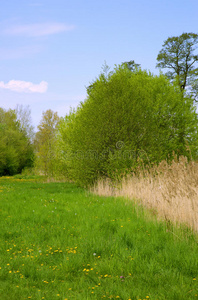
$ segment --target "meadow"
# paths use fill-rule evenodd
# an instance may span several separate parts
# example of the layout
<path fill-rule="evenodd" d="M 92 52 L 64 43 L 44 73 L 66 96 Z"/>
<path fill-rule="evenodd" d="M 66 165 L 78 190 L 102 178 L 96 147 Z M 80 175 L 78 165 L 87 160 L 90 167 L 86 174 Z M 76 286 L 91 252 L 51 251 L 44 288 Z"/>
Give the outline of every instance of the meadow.
<path fill-rule="evenodd" d="M 119 197 L 111 197 L 95 195 L 71 183 L 59 182 L 45 182 L 40 178 L 16 176 L 14 177 L 0 177 L 0 300 L 13 300 L 28 299 L 37 300 L 44 299 L 53 300 L 74 299 L 78 300 L 93 299 L 104 299 L 141 300 L 145 299 L 156 300 L 177 300 L 198 299 L 198 238 L 196 233 L 184 226 L 180 228 L 157 218 L 152 212 L 134 201 Z"/>

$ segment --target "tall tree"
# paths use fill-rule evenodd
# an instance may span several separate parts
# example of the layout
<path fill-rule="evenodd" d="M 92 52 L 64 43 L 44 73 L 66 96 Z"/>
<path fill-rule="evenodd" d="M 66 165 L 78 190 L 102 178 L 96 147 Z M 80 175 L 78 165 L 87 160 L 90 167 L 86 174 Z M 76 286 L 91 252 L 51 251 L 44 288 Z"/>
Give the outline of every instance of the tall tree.
<path fill-rule="evenodd" d="M 172 80 L 176 80 L 182 92 L 188 87 L 188 91 L 192 94 L 196 95 L 197 82 L 198 76 L 198 68 L 195 67 L 198 60 L 198 55 L 193 53 L 197 49 L 198 41 L 198 35 L 194 33 L 183 33 L 182 35 L 178 36 L 169 37 L 164 43 L 160 52 L 157 57 L 157 67 L 162 68 L 169 69 L 169 71 L 165 73 L 168 77 L 168 78 Z"/>
<path fill-rule="evenodd" d="M 35 138 L 36 156 L 36 165 L 39 170 L 43 172 L 44 172 L 45 175 L 49 175 L 53 176 L 54 175 L 55 167 L 55 159 L 56 153 L 55 149 L 56 139 L 57 128 L 59 120 L 58 114 L 50 109 L 44 112 L 43 111 L 42 119 L 39 125 L 38 126 L 38 131 L 36 134 Z"/>
<path fill-rule="evenodd" d="M 15 109 L 16 117 L 17 117 L 17 121 L 19 121 L 21 130 L 25 133 L 30 140 L 33 141 L 34 133 L 34 128 L 31 124 L 31 111 L 29 106 L 25 107 L 22 105 L 17 105 Z"/>

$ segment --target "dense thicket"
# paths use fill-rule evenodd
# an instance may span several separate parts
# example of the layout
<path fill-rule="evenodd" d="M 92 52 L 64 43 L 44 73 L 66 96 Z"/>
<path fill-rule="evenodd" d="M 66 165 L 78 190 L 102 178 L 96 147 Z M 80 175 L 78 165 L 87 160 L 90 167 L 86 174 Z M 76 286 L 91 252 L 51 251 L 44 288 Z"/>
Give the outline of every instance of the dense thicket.
<path fill-rule="evenodd" d="M 61 120 L 59 127 L 59 153 L 61 153 L 61 162 L 70 178 L 81 184 L 86 185 L 93 183 L 99 176 L 107 176 L 112 177 L 126 170 L 134 170 L 140 163 L 149 164 L 157 163 L 164 159 L 172 159 L 173 151 L 178 155 L 182 155 L 195 157 L 197 154 L 197 116 L 191 99 L 183 97 L 182 93 L 178 87 L 170 83 L 168 79 L 162 75 L 158 76 L 154 76 L 148 72 L 138 69 L 131 71 L 125 64 L 115 68 L 114 71 L 107 74 L 101 74 L 87 89 L 87 99 L 74 111 Z"/>
<path fill-rule="evenodd" d="M 11 109 L 7 111 L 0 107 L 0 176 L 5 175 L 13 175 L 22 171 L 26 167 L 30 167 L 33 165 L 34 155 L 34 151 L 29 137 L 25 129 L 21 125 L 20 121 L 17 119 L 17 115 L 15 110 L 11 110 Z"/>

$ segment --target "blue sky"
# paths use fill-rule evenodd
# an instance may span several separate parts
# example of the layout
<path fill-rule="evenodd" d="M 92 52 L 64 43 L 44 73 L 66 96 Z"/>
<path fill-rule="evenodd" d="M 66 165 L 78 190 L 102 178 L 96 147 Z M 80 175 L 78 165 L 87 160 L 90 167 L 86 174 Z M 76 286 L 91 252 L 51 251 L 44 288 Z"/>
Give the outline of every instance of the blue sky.
<path fill-rule="evenodd" d="M 59 116 L 63 116 L 69 112 L 70 107 L 75 107 L 86 98 L 86 87 L 98 76 L 105 61 L 112 69 L 114 65 L 127 61 L 133 60 L 141 65 L 142 69 L 150 70 L 153 74 L 158 74 L 156 67 L 156 58 L 162 47 L 163 42 L 170 36 L 176 36 L 186 32 L 198 33 L 198 0 L 99 0 L 18 0 L 1 1 L 0 20 L 0 107 L 14 109 L 17 104 L 31 107 L 32 123 L 36 127 L 42 118 L 42 112 L 51 109 L 58 112 Z"/>

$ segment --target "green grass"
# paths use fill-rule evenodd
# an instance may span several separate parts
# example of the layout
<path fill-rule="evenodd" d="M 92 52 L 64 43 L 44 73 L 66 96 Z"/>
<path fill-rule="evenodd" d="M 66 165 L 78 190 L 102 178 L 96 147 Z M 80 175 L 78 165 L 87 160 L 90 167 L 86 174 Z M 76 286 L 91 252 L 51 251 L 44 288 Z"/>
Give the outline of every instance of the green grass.
<path fill-rule="evenodd" d="M 41 299 L 57 300 L 70 299 L 124 299 L 179 300 L 198 299 L 198 250 L 197 237 L 187 229 L 177 229 L 162 222 L 158 222 L 142 209 L 123 199 L 108 198 L 95 196 L 80 188 L 70 183 L 45 183 L 20 177 L 7 178 L 3 177 L 0 181 L 0 300 Z"/>

